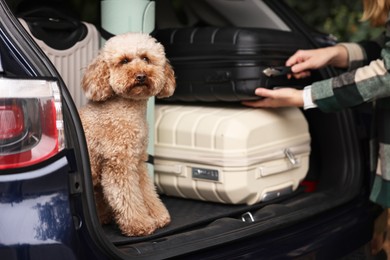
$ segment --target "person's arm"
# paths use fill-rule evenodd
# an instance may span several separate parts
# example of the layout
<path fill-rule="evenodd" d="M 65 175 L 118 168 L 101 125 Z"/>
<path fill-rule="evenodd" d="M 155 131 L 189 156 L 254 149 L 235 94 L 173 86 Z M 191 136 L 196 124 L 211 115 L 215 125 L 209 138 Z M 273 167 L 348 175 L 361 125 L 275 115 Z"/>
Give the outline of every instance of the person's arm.
<path fill-rule="evenodd" d="M 348 50 L 345 46 L 340 44 L 334 46 L 316 49 L 303 50 L 299 50 L 286 61 L 285 65 L 290 66 L 293 73 L 291 76 L 298 78 L 302 78 L 310 76 L 310 71 L 313 70 L 322 68 L 326 66 L 332 66 L 340 68 L 347 68 L 349 64 L 348 61 Z"/>
<path fill-rule="evenodd" d="M 365 66 L 356 70 L 352 70 L 337 77 L 313 83 L 310 90 L 305 91 L 287 88 L 283 88 L 271 90 L 260 88 L 256 90 L 255 94 L 264 98 L 256 101 L 243 102 L 244 105 L 255 107 L 271 107 L 294 106 L 310 108 L 317 106 L 324 111 L 336 111 L 346 107 L 351 107 L 371 100 L 377 97 L 390 95 L 390 77 L 382 60 L 376 60 Z M 317 68 L 331 64 L 341 66 L 347 64 L 347 68 L 352 68 L 358 65 L 365 63 L 367 57 L 366 50 L 362 45 L 351 43 L 343 43 L 330 49 L 324 48 L 316 50 L 299 51 L 290 58 L 286 63 L 301 61 L 293 67 L 293 72 L 298 70 L 298 77 L 309 71 L 309 69 Z M 385 56 L 388 51 L 390 60 L 390 51 L 386 49 L 382 52 Z M 304 97 L 309 101 L 305 107 Z M 336 53 L 338 52 L 339 58 L 335 60 Z M 376 45 L 377 49 L 380 46 Z M 347 63 L 341 62 L 342 60 Z"/>
<path fill-rule="evenodd" d="M 293 75 L 289 75 L 297 78 L 301 78 L 309 76 L 312 69 L 318 69 L 330 65 L 341 67 L 346 67 L 348 64 L 348 57 L 347 48 L 341 45 L 311 50 L 299 50 L 286 61 L 286 66 L 291 66 L 292 68 Z M 275 90 L 270 90 L 262 88 L 256 89 L 255 94 L 264 98 L 256 101 L 244 101 L 242 104 L 253 107 L 270 107 L 295 106 L 309 108 L 316 107 L 312 100 L 310 87 L 306 87 L 304 91 L 290 88 L 283 88 Z"/>
<path fill-rule="evenodd" d="M 305 110 L 317 107 L 317 105 L 313 102 L 311 90 L 311 86 L 306 86 L 303 90 L 299 90 L 290 88 L 285 88 L 274 90 L 272 90 L 261 88 L 256 89 L 255 94 L 264 98 L 256 101 L 243 101 L 242 104 L 252 107 L 287 107 L 292 106 L 299 107 L 303 107 Z"/>
<path fill-rule="evenodd" d="M 340 75 L 340 76 L 317 82 L 312 84 L 312 97 L 317 106 L 322 110 L 327 112 L 336 111 L 344 108 L 351 107 L 383 97 L 390 96 L 390 76 L 385 61 L 378 59 L 363 67 Z M 389 50 L 384 49 L 383 53 L 390 56 Z"/>

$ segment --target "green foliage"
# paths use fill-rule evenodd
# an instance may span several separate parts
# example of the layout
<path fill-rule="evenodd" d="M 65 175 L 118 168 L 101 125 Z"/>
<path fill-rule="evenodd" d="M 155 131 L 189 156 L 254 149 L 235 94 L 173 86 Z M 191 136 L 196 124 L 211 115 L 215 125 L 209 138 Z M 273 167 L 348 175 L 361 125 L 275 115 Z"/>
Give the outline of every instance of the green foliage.
<path fill-rule="evenodd" d="M 320 31 L 329 33 L 335 36 L 340 41 L 357 41 L 375 38 L 379 33 L 383 31 L 383 28 L 371 28 L 368 22 L 361 22 L 360 20 L 362 13 L 362 1 L 350 0 L 338 0 L 316 1 L 286 0 L 286 2 L 300 13 L 305 21 L 312 26 Z"/>

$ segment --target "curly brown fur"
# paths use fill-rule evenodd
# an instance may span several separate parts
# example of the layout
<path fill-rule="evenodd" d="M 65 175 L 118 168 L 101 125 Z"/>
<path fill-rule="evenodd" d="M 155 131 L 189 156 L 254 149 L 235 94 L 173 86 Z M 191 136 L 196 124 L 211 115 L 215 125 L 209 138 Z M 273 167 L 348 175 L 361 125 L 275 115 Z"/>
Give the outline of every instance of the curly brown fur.
<path fill-rule="evenodd" d="M 87 68 L 82 81 L 82 86 L 90 102 L 80 110 L 80 115 L 83 125 L 88 145 L 96 203 L 100 221 L 105 224 L 115 220 L 123 234 L 129 236 L 139 236 L 151 234 L 158 228 L 165 226 L 170 222 L 170 215 L 156 193 L 154 185 L 148 175 L 146 164 L 147 153 L 148 131 L 146 117 L 147 101 L 149 97 L 156 96 L 160 98 L 172 95 L 175 88 L 175 79 L 173 70 L 166 58 L 163 46 L 150 36 L 146 34 L 136 33 L 128 33 L 116 36 L 107 41 L 97 57 Z"/>

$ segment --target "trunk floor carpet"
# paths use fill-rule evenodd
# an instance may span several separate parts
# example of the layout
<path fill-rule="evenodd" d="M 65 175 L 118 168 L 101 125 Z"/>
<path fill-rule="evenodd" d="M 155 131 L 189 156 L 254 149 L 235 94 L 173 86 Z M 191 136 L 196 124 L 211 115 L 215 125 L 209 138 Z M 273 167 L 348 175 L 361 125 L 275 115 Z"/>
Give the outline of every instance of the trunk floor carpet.
<path fill-rule="evenodd" d="M 276 203 L 286 198 L 290 198 L 296 194 L 301 193 L 299 188 L 298 190 L 288 195 L 266 202 L 262 202 L 252 205 L 247 205 L 243 204 L 239 205 L 234 205 L 217 203 L 179 198 L 162 195 L 160 197 L 167 208 L 171 216 L 171 223 L 167 226 L 157 230 L 151 235 L 140 237 L 127 237 L 123 235 L 115 224 L 104 225 L 103 229 L 108 239 L 116 245 L 121 245 L 151 240 L 154 239 L 173 234 L 199 226 L 205 225 L 220 218 L 227 217 L 232 217 L 239 218 L 243 213 L 259 209 L 267 205 Z"/>

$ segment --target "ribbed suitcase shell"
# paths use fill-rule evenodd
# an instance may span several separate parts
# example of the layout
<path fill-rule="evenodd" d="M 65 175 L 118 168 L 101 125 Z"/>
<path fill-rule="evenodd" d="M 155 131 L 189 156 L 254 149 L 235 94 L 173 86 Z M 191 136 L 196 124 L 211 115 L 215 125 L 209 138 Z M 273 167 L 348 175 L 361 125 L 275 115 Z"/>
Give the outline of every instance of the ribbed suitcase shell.
<path fill-rule="evenodd" d="M 87 101 L 81 88 L 81 79 L 84 71 L 93 58 L 97 55 L 99 48 L 100 34 L 94 25 L 84 22 L 82 23 L 88 28 L 88 33 L 84 39 L 78 42 L 70 48 L 65 50 L 58 50 L 51 47 L 41 40 L 36 38 L 32 35 L 26 22 L 21 17 L 19 20 L 25 29 L 27 30 L 38 45 L 45 53 L 54 65 L 66 84 L 73 99 L 77 107 L 85 105 Z"/>
<path fill-rule="evenodd" d="M 288 79 L 286 75 L 275 77 L 269 77 L 261 73 L 265 68 L 284 65 L 286 61 L 296 50 L 310 48 L 309 44 L 302 35 L 292 32 L 260 28 L 218 27 L 192 27 L 186 28 L 160 29 L 154 32 L 154 36 L 164 45 L 168 57 L 175 71 L 177 79 L 177 87 L 173 96 L 163 101 L 208 102 L 222 101 L 234 102 L 244 100 L 254 100 L 260 98 L 254 94 L 255 89 L 260 86 L 268 88 L 284 86 L 293 86 L 300 88 L 312 83 L 310 78 L 298 79 L 293 78 Z"/>
<path fill-rule="evenodd" d="M 310 149 L 310 136 L 307 123 L 303 115 L 297 108 L 269 109 L 256 109 L 244 107 L 215 107 L 180 105 L 161 105 L 156 105 L 155 116 L 155 183 L 160 192 L 169 195 L 215 202 L 234 204 L 252 204 L 262 201 L 266 201 L 294 191 L 307 173 Z"/>

